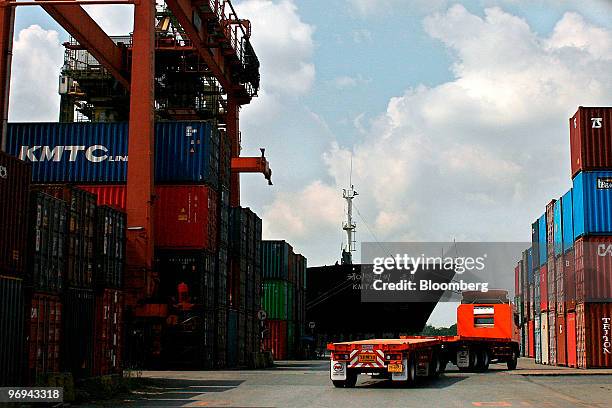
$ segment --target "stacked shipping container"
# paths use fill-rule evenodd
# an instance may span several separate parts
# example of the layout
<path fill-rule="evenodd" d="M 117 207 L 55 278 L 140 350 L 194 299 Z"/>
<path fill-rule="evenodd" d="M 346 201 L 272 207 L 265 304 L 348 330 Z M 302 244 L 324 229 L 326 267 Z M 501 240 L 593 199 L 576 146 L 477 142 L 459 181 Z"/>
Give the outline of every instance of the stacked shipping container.
<path fill-rule="evenodd" d="M 291 245 L 284 241 L 263 241 L 262 246 L 263 278 L 262 306 L 267 315 L 264 347 L 272 352 L 276 359 L 292 358 L 302 353 L 300 341 L 305 329 L 305 296 L 306 258 L 299 254 L 295 254 Z"/>
<path fill-rule="evenodd" d="M 538 362 L 584 368 L 612 367 L 612 361 L 609 337 L 612 314 L 612 161 L 610 157 L 612 134 L 612 108 L 580 108 L 570 120 L 570 135 L 573 187 L 558 200 L 553 200 L 547 205 L 545 215 L 532 224 L 532 247 L 533 273 L 540 275 L 538 292 L 538 279 L 534 279 L 534 297 L 540 296 L 540 302 L 535 302 L 535 309 L 539 304 L 540 310 L 523 309 L 525 323 L 523 330 L 527 354 L 531 356 L 531 341 L 535 344 L 533 355 Z M 518 292 L 531 294 L 532 284 L 528 278 Z M 520 272 L 519 268 L 515 271 L 518 280 Z M 547 232 L 543 240 L 542 228 Z M 524 252 L 522 259 L 523 264 L 526 256 Z"/>

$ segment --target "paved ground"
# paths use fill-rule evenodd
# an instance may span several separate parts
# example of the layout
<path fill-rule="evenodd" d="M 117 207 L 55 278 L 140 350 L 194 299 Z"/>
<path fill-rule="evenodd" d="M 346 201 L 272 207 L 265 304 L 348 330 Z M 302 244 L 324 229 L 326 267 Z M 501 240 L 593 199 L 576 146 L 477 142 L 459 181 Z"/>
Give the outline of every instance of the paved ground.
<path fill-rule="evenodd" d="M 155 379 L 156 387 L 134 395 L 134 399 L 113 402 L 105 405 L 184 407 L 332 407 L 337 408 L 382 407 L 612 407 L 612 375 L 579 375 L 545 376 L 516 375 L 520 370 L 511 374 L 505 370 L 505 365 L 492 365 L 489 373 L 461 373 L 449 364 L 449 371 L 437 380 L 420 382 L 415 388 L 400 388 L 388 381 L 374 380 L 362 374 L 355 389 L 334 389 L 329 380 L 327 361 L 310 362 L 281 362 L 276 369 L 249 371 L 143 372 L 142 376 Z M 534 366 L 531 361 L 523 359 L 518 362 L 525 374 L 542 366 Z"/>

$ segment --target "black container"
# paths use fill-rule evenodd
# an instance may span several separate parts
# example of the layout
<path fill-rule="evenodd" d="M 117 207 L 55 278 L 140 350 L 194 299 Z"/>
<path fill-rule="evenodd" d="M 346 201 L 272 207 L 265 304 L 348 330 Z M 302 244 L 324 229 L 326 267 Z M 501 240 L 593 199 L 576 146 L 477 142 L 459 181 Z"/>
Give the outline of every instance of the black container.
<path fill-rule="evenodd" d="M 230 254 L 232 258 L 246 258 L 247 254 L 248 230 L 248 217 L 249 215 L 247 210 L 241 207 L 235 207 L 230 209 Z"/>
<path fill-rule="evenodd" d="M 227 308 L 218 308 L 215 312 L 215 345 L 214 356 L 215 368 L 222 368 L 226 367 L 227 363 Z"/>
<path fill-rule="evenodd" d="M 227 357 L 226 359 L 228 367 L 236 367 L 238 364 L 238 349 L 239 345 L 238 336 L 238 311 L 231 309 L 229 309 L 227 313 L 227 325 L 226 348 Z"/>
<path fill-rule="evenodd" d="M 262 262 L 262 219 L 255 215 L 254 228 L 254 263 L 256 266 L 260 266 Z"/>
<path fill-rule="evenodd" d="M 91 288 L 93 284 L 94 256 L 94 240 L 95 218 L 97 196 L 92 193 L 69 185 L 34 185 L 33 189 L 44 192 L 65 201 L 68 205 L 67 237 L 66 242 L 66 286 L 87 288 Z"/>
<path fill-rule="evenodd" d="M 65 201 L 39 191 L 31 194 L 30 219 L 30 257 L 28 279 L 28 283 L 37 291 L 51 293 L 60 293 L 63 287 L 66 264 L 66 247 L 67 205 Z"/>
<path fill-rule="evenodd" d="M 181 312 L 176 314 L 176 321 L 166 326 L 163 333 L 162 340 L 162 354 L 165 367 L 172 368 L 209 369 L 214 367 L 214 332 L 215 311 L 206 311 L 199 308 L 195 308 L 187 312 Z"/>
<path fill-rule="evenodd" d="M 64 370 L 72 373 L 75 378 L 84 378 L 92 375 L 93 364 L 94 323 L 95 319 L 95 298 L 93 290 L 80 288 L 68 288 L 64 291 L 63 298 L 63 329 L 62 365 Z"/>
<path fill-rule="evenodd" d="M 99 206 L 96 210 L 95 246 L 95 266 L 94 279 L 97 287 L 102 288 L 121 288 L 122 286 L 125 263 L 126 239 L 126 214 L 110 206 Z"/>
<path fill-rule="evenodd" d="M 188 302 L 194 304 L 202 306 L 202 308 L 210 310 L 215 308 L 215 255 L 203 250 L 196 251 L 186 250 L 171 250 L 164 251 L 158 250 L 156 253 L 156 263 L 160 278 L 159 292 L 162 297 L 175 302 L 179 302 L 178 286 L 182 283 L 187 285 L 189 296 Z"/>
<path fill-rule="evenodd" d="M 224 186 L 229 188 L 231 180 L 231 143 L 227 134 L 225 131 L 220 131 L 220 144 L 219 167 L 219 174 L 220 184 L 222 187 Z"/>
<path fill-rule="evenodd" d="M 246 350 L 246 312 L 243 310 L 238 311 L 238 365 L 243 366 L 247 364 L 246 357 L 247 357 Z"/>
<path fill-rule="evenodd" d="M 17 278 L 0 276 L 0 386 L 19 386 L 23 385 L 23 371 L 26 362 L 24 349 L 25 341 L 25 333 L 24 324 L 26 319 L 23 280 Z"/>

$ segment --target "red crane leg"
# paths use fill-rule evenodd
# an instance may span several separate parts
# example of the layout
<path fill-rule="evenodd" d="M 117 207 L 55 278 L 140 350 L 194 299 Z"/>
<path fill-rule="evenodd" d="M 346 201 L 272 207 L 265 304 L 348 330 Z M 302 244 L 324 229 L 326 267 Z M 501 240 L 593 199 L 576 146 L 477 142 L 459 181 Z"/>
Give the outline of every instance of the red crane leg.
<path fill-rule="evenodd" d="M 154 132 L 154 62 L 155 4 L 154 0 L 142 0 L 134 7 L 134 24 L 129 127 L 127 197 L 126 207 L 128 220 L 126 289 L 131 292 L 129 297 L 131 306 L 136 299 L 152 296 L 155 290 L 156 278 L 153 272 L 154 240 L 153 229 L 153 191 L 154 181 L 153 176 Z"/>
<path fill-rule="evenodd" d="M 232 159 L 239 157 L 241 148 L 240 146 L 239 127 L 239 106 L 234 96 L 232 95 L 228 95 L 227 103 L 226 126 L 227 134 L 230 141 L 231 155 Z M 232 172 L 230 178 L 230 207 L 236 207 L 240 206 L 240 173 Z"/>
<path fill-rule="evenodd" d="M 6 127 L 8 119 L 8 113 L 10 86 L 10 80 L 13 42 L 14 24 L 15 11 L 13 7 L 9 7 L 6 0 L 1 0 L 0 3 L 0 118 L 1 122 L 0 135 L 0 150 L 6 151 Z"/>

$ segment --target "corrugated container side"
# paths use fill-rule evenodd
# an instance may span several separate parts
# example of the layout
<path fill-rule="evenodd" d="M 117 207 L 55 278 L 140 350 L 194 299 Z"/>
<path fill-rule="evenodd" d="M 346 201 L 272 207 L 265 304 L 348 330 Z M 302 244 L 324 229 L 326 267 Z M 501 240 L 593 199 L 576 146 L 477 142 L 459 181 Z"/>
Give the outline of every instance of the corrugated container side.
<path fill-rule="evenodd" d="M 581 171 L 608 168 L 612 168 L 612 108 L 606 107 L 579 107 L 574 116 L 569 120 L 570 130 L 570 138 L 571 162 L 572 178 Z"/>
<path fill-rule="evenodd" d="M 563 251 L 566 252 L 573 248 L 574 236 L 573 208 L 573 193 L 571 188 L 568 192 L 563 195 L 561 199 L 562 213 L 562 221 Z"/>
<path fill-rule="evenodd" d="M 38 384 L 42 376 L 48 373 L 59 373 L 61 368 L 60 359 L 64 352 L 61 348 L 61 344 L 65 340 L 62 328 L 62 323 L 64 318 L 62 304 L 58 296 L 39 293 L 33 293 L 29 309 L 27 342 L 28 352 L 28 384 Z"/>
<path fill-rule="evenodd" d="M 228 318 L 227 323 L 227 334 L 226 351 L 227 359 L 226 359 L 228 367 L 236 367 L 238 363 L 238 311 L 236 310 L 229 309 L 227 314 Z"/>
<path fill-rule="evenodd" d="M 124 323 L 123 318 L 123 295 L 121 291 L 116 289 L 104 289 L 102 292 L 96 295 L 95 306 L 94 348 L 93 375 L 96 376 L 112 374 L 120 374 L 122 370 L 123 328 Z"/>
<path fill-rule="evenodd" d="M 538 276 L 539 272 L 539 269 L 541 265 L 540 258 L 540 248 L 539 241 L 540 237 L 539 228 L 539 219 L 532 223 L 532 270 L 533 274 L 530 277 L 530 282 L 533 282 L 534 276 Z"/>
<path fill-rule="evenodd" d="M 556 321 L 556 337 L 557 351 L 556 355 L 557 359 L 557 364 L 560 365 L 567 366 L 567 346 L 566 319 L 565 314 L 557 314 Z"/>
<path fill-rule="evenodd" d="M 526 284 L 528 284 L 533 283 L 534 271 L 533 250 L 531 247 L 526 251 L 528 251 L 527 256 L 528 261 L 527 274 L 527 279 Z"/>
<path fill-rule="evenodd" d="M 574 232 L 574 240 L 582 235 L 597 234 L 612 234 L 612 171 L 597 171 L 593 172 L 581 172 L 573 179 L 573 196 L 572 200 L 573 210 Z"/>
<path fill-rule="evenodd" d="M 4 276 L 0 276 L 0 387 L 9 386 L 20 386 L 24 385 L 23 371 L 25 364 L 24 344 L 25 346 L 25 334 L 24 323 L 26 319 L 25 310 L 25 300 L 23 284 L 23 280 L 18 278 Z"/>
<path fill-rule="evenodd" d="M 63 369 L 71 372 L 75 378 L 82 378 L 91 376 L 92 372 L 93 364 L 94 325 L 95 321 L 95 300 L 94 293 L 91 289 L 70 288 L 64 291 L 63 298 L 64 309 L 63 310 L 63 330 L 64 338 L 62 351 L 63 363 Z"/>
<path fill-rule="evenodd" d="M 32 176 L 35 182 L 108 183 L 125 182 L 127 177 L 128 131 L 127 123 L 11 123 L 7 125 L 8 142 L 7 151 L 12 155 L 32 162 L 33 171 Z M 216 186 L 218 179 L 219 142 L 217 128 L 210 122 L 160 122 L 156 124 L 155 153 L 155 182 L 179 182 L 204 183 Z"/>
<path fill-rule="evenodd" d="M 516 266 L 515 269 L 514 273 L 515 279 L 515 295 L 517 295 L 518 296 L 521 292 L 521 287 L 520 283 L 521 281 L 521 277 L 522 261 L 519 261 Z"/>
<path fill-rule="evenodd" d="M 571 367 L 577 367 L 577 344 L 576 321 L 576 312 L 567 312 L 566 325 L 567 326 L 566 333 L 567 366 Z"/>
<path fill-rule="evenodd" d="M 174 249 L 200 249 L 217 250 L 217 193 L 208 186 L 156 186 L 157 199 L 155 205 L 155 239 L 157 248 Z"/>
<path fill-rule="evenodd" d="M 540 316 L 540 340 L 541 356 L 540 356 L 542 364 L 549 364 L 550 360 L 549 361 L 550 356 L 549 343 L 549 336 L 548 313 L 543 311 Z"/>
<path fill-rule="evenodd" d="M 227 364 L 227 328 L 228 330 L 227 312 L 227 308 L 216 308 L 215 331 L 215 336 L 216 344 L 214 352 L 215 353 L 214 362 L 216 368 L 224 368 Z"/>
<path fill-rule="evenodd" d="M 554 233 L 555 225 L 554 216 L 556 200 L 552 199 L 546 206 L 546 213 L 545 211 L 546 219 L 546 229 L 547 227 L 546 235 L 547 255 L 548 259 L 554 256 L 555 247 L 554 249 L 555 241 Z"/>
<path fill-rule="evenodd" d="M 548 269 L 546 264 L 541 267 L 540 272 L 539 295 L 540 300 L 539 311 L 542 312 L 548 310 Z"/>
<path fill-rule="evenodd" d="M 284 241 L 262 241 L 262 248 L 263 256 L 262 271 L 264 279 L 283 279 L 287 281 L 289 272 L 289 250 L 290 246 Z"/>
<path fill-rule="evenodd" d="M 547 227 L 546 212 L 538 219 L 538 232 L 539 236 L 538 240 L 539 248 L 539 256 L 540 266 L 546 265 L 548 259 L 547 256 L 548 253 L 547 248 L 547 237 L 548 233 L 547 231 Z"/>
<path fill-rule="evenodd" d="M 122 288 L 123 276 L 125 266 L 127 214 L 109 206 L 103 205 L 96 208 L 96 232 L 94 241 L 95 277 L 95 282 L 97 287 L 106 288 Z"/>
<path fill-rule="evenodd" d="M 556 288 L 555 286 L 556 294 L 556 314 L 561 315 L 565 313 L 566 303 L 566 295 L 565 291 L 566 283 L 566 277 L 565 260 L 563 255 L 560 255 L 555 258 L 555 268 Z"/>
<path fill-rule="evenodd" d="M 266 334 L 264 338 L 264 349 L 271 351 L 275 360 L 282 360 L 287 359 L 288 333 L 287 334 L 288 322 L 284 320 L 266 320 Z"/>
<path fill-rule="evenodd" d="M 529 293 L 530 293 L 529 297 L 528 316 L 530 320 L 534 320 L 535 310 L 535 305 L 536 301 L 535 294 L 535 286 L 533 283 L 529 285 Z"/>
<path fill-rule="evenodd" d="M 591 236 L 589 237 L 581 237 L 575 243 L 575 265 L 576 287 L 576 302 L 612 302 L 612 236 Z"/>
<path fill-rule="evenodd" d="M 535 321 L 531 319 L 528 323 L 528 356 L 531 358 L 535 358 L 536 353 L 535 352 Z"/>
<path fill-rule="evenodd" d="M 557 281 L 556 272 L 556 266 L 555 261 L 554 254 L 550 254 L 554 256 L 549 257 L 547 265 L 547 291 L 548 301 L 547 310 L 554 312 L 556 309 L 556 299 L 557 295 L 556 290 Z"/>
<path fill-rule="evenodd" d="M 31 166 L 0 151 L 0 197 L 10 197 L 10 200 L 0 198 L 0 274 L 23 277 L 25 270 L 27 246 L 28 222 L 28 193 L 31 176 Z"/>
<path fill-rule="evenodd" d="M 564 267 L 565 287 L 564 289 L 565 293 L 565 297 L 566 309 L 570 311 L 575 310 L 576 300 L 576 280 L 575 267 L 574 248 L 564 254 Z"/>
<path fill-rule="evenodd" d="M 31 195 L 30 216 L 30 231 L 29 235 L 30 247 L 30 257 L 28 279 L 28 284 L 32 285 L 34 290 L 52 293 L 59 293 L 63 289 L 67 259 L 66 252 L 67 213 L 67 202 L 41 192 L 35 192 Z"/>
<path fill-rule="evenodd" d="M 612 319 L 612 303 L 579 303 L 576 308 L 577 344 L 577 365 L 581 368 L 608 368 L 612 367 L 612 346 L 610 342 L 610 335 Z"/>
<path fill-rule="evenodd" d="M 563 241 L 564 237 L 563 232 L 563 222 L 562 201 L 562 197 L 554 203 L 553 216 L 553 224 L 554 246 L 554 256 L 557 256 L 563 253 Z"/>
<path fill-rule="evenodd" d="M 534 353 L 535 363 L 542 363 L 542 340 L 541 333 L 542 335 L 540 315 L 538 314 L 534 319 Z"/>
<path fill-rule="evenodd" d="M 548 313 L 548 325 L 549 333 L 548 337 L 549 343 L 549 365 L 557 365 L 557 348 L 556 335 L 557 331 L 556 312 L 553 310 Z"/>
<path fill-rule="evenodd" d="M 294 286 L 286 281 L 278 280 L 265 280 L 263 284 L 262 301 L 262 307 L 267 313 L 268 319 L 279 320 L 288 320 L 292 312 L 292 308 L 290 304 L 293 299 Z"/>

